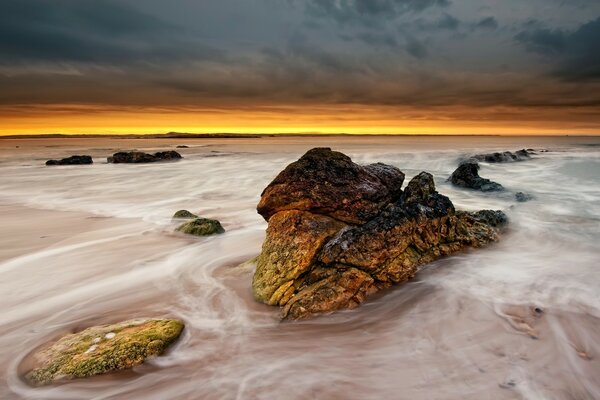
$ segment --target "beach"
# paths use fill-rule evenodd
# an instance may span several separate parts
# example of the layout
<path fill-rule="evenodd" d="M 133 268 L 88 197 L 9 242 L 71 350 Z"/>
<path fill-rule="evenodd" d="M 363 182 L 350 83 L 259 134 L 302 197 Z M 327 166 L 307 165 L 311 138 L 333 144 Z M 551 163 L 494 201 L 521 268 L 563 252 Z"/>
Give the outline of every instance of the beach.
<path fill-rule="evenodd" d="M 235 138 L 98 138 L 0 139 L 0 217 L 5 232 L 0 236 L 0 399 L 268 399 L 279 398 L 376 399 L 385 398 L 438 399 L 600 399 L 600 307 L 598 263 L 600 256 L 600 137 L 356 136 L 349 135 Z M 248 262 L 260 253 L 267 223 L 255 210 L 261 193 L 277 173 L 312 147 L 329 147 L 343 152 L 360 164 L 383 162 L 400 168 L 408 179 L 424 170 L 433 174 L 437 189 L 462 210 L 497 209 L 506 212 L 511 223 L 499 242 L 487 248 L 462 252 L 425 265 L 414 280 L 379 293 L 358 308 L 299 322 L 279 322 L 279 309 L 255 302 L 250 291 L 254 265 Z M 24 381 L 32 351 L 61 336 L 89 326 L 143 317 L 174 317 L 187 324 L 181 339 L 165 354 L 129 371 L 34 388 Z M 506 193 L 485 193 L 453 187 L 447 180 L 461 158 L 477 153 L 532 148 L 536 153 L 531 160 L 504 164 L 481 163 L 481 175 L 506 186 Z M 181 208 L 221 221 L 226 234 L 202 238 L 177 233 L 171 215 Z M 116 152 L 136 149 L 149 152 L 176 149 L 183 157 L 182 161 L 139 165 L 108 165 L 105 158 Z M 92 155 L 93 165 L 46 167 L 44 161 L 78 154 Z M 513 193 L 521 191 L 533 197 L 529 202 L 517 203 Z"/>

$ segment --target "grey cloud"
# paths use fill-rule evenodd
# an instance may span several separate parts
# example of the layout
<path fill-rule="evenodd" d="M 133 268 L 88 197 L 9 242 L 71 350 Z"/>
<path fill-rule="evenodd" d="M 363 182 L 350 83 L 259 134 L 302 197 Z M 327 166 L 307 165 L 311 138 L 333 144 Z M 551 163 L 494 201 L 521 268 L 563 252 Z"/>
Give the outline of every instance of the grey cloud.
<path fill-rule="evenodd" d="M 411 12 L 419 12 L 432 7 L 445 7 L 450 5 L 450 0 L 349 0 L 345 1 L 317 0 L 308 0 L 306 3 L 306 12 L 312 17 L 332 19 L 339 23 L 357 23 L 369 25 L 375 24 L 378 19 L 393 19 L 400 15 Z"/>
<path fill-rule="evenodd" d="M 492 30 L 496 30 L 499 26 L 498 22 L 495 17 L 491 16 L 482 19 L 473 25 L 474 30 L 475 29 Z"/>
<path fill-rule="evenodd" d="M 564 79 L 575 80 L 600 80 L 600 16 L 594 20 L 582 25 L 577 29 L 573 31 L 558 29 L 551 29 L 535 27 L 521 32 L 515 36 L 515 40 L 525 46 L 528 51 L 543 55 L 556 65 L 554 74 Z"/>
<path fill-rule="evenodd" d="M 185 40 L 184 30 L 131 7 L 110 1 L 74 0 L 8 0 L 3 2 L 2 13 L 0 13 L 0 64 L 58 62 L 74 62 L 119 65 L 130 63 L 150 62 L 208 57 L 217 57 L 220 52 L 198 44 L 193 46 Z"/>

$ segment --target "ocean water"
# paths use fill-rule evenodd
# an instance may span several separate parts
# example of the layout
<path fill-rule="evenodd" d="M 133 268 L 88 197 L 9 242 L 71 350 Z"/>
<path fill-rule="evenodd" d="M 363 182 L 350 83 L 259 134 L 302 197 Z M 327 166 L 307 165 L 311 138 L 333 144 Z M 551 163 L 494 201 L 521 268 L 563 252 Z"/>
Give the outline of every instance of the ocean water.
<path fill-rule="evenodd" d="M 0 153 L 0 215 L 18 223 L 19 236 L 4 229 L 4 245 L 32 247 L 0 261 L 0 399 L 370 399 L 393 398 L 430 399 L 600 399 L 600 138 L 376 137 L 120 141 L 116 139 L 58 140 L 27 142 L 2 141 Z M 410 178 L 424 170 L 434 175 L 438 191 L 450 197 L 458 210 L 501 209 L 510 217 L 510 226 L 499 243 L 484 249 L 457 254 L 425 266 L 414 280 L 373 297 L 359 308 L 297 323 L 279 323 L 278 309 L 253 302 L 250 288 L 253 266 L 244 262 L 259 254 L 267 223 L 254 211 L 262 190 L 282 168 L 315 146 L 327 146 L 348 154 L 357 163 L 383 162 L 397 166 Z M 22 379 L 31 351 L 64 334 L 93 324 L 117 322 L 131 317 L 178 317 L 187 323 L 182 339 L 166 354 L 130 371 L 40 388 L 29 387 Z M 505 186 L 506 193 L 485 193 L 455 188 L 446 181 L 462 156 L 481 152 L 515 150 L 534 147 L 538 153 L 530 161 L 501 164 L 481 164 L 480 174 Z M 168 164 L 122 165 L 105 164 L 105 157 L 118 149 L 138 147 L 149 151 L 173 148 L 177 144 L 187 144 L 182 161 Z M 222 221 L 226 234 L 205 239 L 176 234 L 170 216 L 180 208 Z M 80 153 L 94 155 L 94 166 L 44 167 L 43 160 Z M 42 224 L 61 237 L 46 247 L 33 232 Z M 519 190 L 532 196 L 532 200 L 518 204 L 513 196 Z M 63 214 L 72 222 L 54 229 Z M 53 215 L 51 222 L 38 215 Z"/>

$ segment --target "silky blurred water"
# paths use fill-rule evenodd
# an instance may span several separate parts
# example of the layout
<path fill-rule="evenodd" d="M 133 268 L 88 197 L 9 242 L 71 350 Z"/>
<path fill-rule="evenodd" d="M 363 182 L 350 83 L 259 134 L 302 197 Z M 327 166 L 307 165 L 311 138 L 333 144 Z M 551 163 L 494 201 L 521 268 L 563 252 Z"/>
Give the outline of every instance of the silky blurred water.
<path fill-rule="evenodd" d="M 599 138 L 381 138 L 322 138 L 187 140 L 182 161 L 168 164 L 122 165 L 105 164 L 105 157 L 125 145 L 151 150 L 169 149 L 185 141 L 87 141 L 20 144 L 18 150 L 2 147 L 0 166 L 0 202 L 5 218 L 17 219 L 22 233 L 42 222 L 26 210 L 46 210 L 47 214 L 80 213 L 72 233 L 62 231 L 61 240 L 0 261 L 0 398 L 53 399 L 369 399 L 392 398 L 431 399 L 579 399 L 600 398 L 600 151 Z M 357 163 L 383 162 L 399 167 L 409 178 L 423 170 L 434 174 L 438 191 L 450 197 L 458 209 L 502 209 L 512 220 L 500 243 L 485 249 L 459 254 L 427 265 L 413 281 L 377 296 L 359 308 L 301 323 L 279 323 L 277 309 L 253 302 L 250 287 L 253 265 L 241 263 L 259 254 L 266 224 L 254 210 L 262 190 L 280 170 L 313 146 L 328 146 L 348 154 Z M 187 325 L 183 338 L 165 355 L 122 375 L 116 374 L 41 388 L 32 388 L 21 380 L 24 359 L 33 349 L 67 332 L 102 323 L 155 315 L 182 318 Z M 539 153 L 529 161 L 505 164 L 482 164 L 480 174 L 504 185 L 505 193 L 484 193 L 454 188 L 446 180 L 463 156 L 480 152 L 514 150 L 533 147 Z M 182 208 L 222 221 L 226 234 L 205 239 L 176 234 L 170 216 Z M 94 166 L 44 167 L 43 160 L 80 153 L 94 155 Z M 513 196 L 519 190 L 534 197 L 530 202 L 518 203 Z M 536 332 L 535 337 L 521 328 L 524 320 Z M 536 306 L 544 313 L 530 316 Z"/>

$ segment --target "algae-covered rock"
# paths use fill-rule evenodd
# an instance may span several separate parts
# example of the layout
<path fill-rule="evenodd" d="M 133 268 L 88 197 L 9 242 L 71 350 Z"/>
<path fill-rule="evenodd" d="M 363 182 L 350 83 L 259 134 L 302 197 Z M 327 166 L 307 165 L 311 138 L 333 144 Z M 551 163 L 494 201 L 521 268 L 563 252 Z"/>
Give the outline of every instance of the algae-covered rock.
<path fill-rule="evenodd" d="M 195 219 L 180 226 L 176 230 L 183 233 L 199 236 L 205 236 L 224 233 L 225 231 L 218 220 L 209 219 L 205 218 L 195 218 Z"/>
<path fill-rule="evenodd" d="M 176 212 L 175 213 L 172 218 L 175 219 L 188 219 L 199 218 L 198 216 L 194 214 L 187 210 L 180 210 Z"/>
<path fill-rule="evenodd" d="M 34 357 L 38 365 L 26 375 L 27 379 L 35 385 L 44 385 L 60 380 L 76 378 L 82 378 L 114 371 L 128 369 L 143 363 L 147 358 L 160 355 L 179 337 L 184 327 L 183 321 L 171 320 L 149 319 L 151 320 L 131 320 L 111 325 L 106 325 L 91 327 L 77 333 L 66 335 L 46 349 L 37 352 Z"/>
<path fill-rule="evenodd" d="M 504 212 L 488 210 L 476 213 L 456 211 L 449 198 L 437 192 L 432 175 L 424 171 L 413 178 L 402 192 L 401 186 L 405 175 L 395 167 L 378 164 L 362 167 L 355 164 L 345 155 L 326 149 L 312 149 L 297 162 L 287 167 L 264 191 L 257 211 L 268 220 L 267 234 L 260 254 L 257 258 L 253 286 L 254 297 L 263 303 L 282 306 L 282 318 L 293 319 L 308 318 L 316 314 L 357 307 L 371 294 L 395 284 L 407 281 L 415 275 L 419 267 L 438 258 L 469 248 L 481 247 L 497 240 L 500 228 L 507 222 Z M 384 197 L 378 197 L 369 192 L 375 187 L 382 191 Z M 300 166 L 306 168 L 303 175 Z"/>

